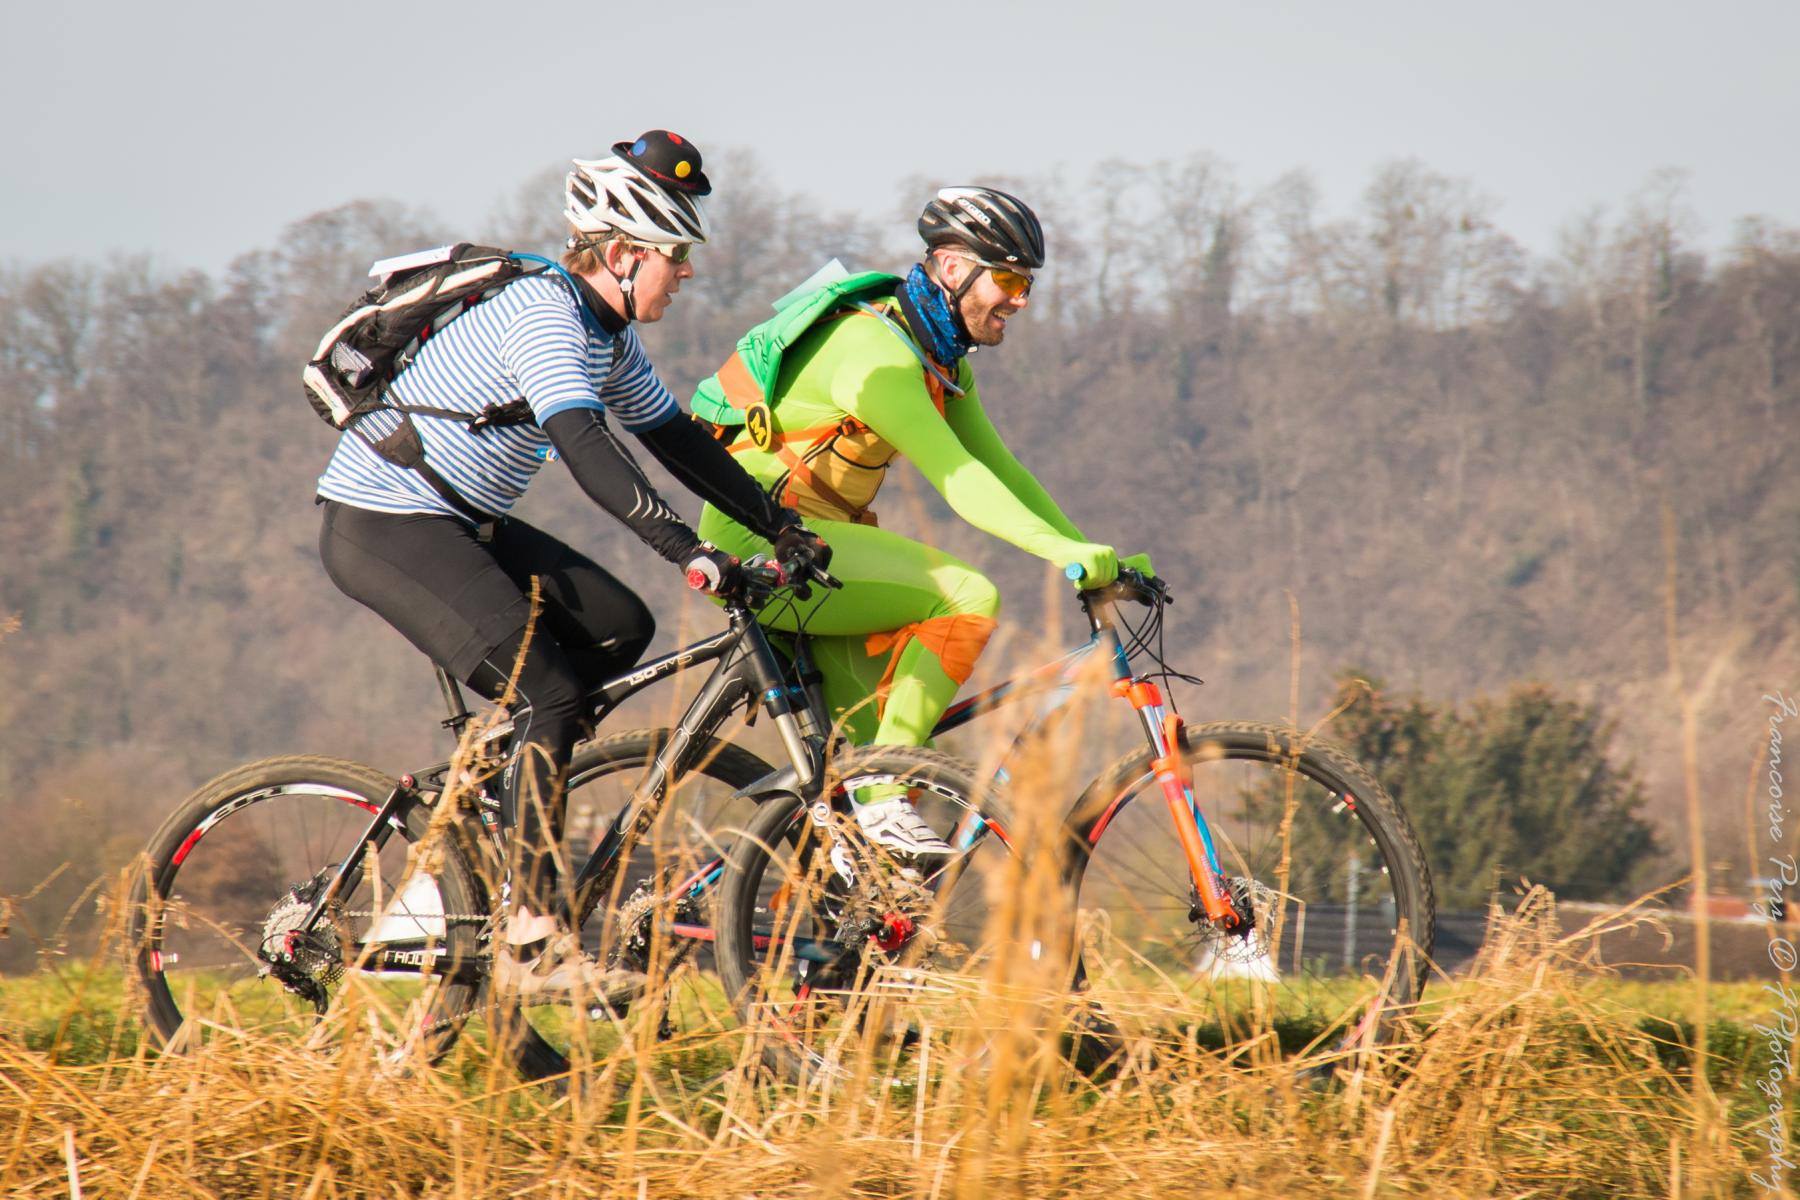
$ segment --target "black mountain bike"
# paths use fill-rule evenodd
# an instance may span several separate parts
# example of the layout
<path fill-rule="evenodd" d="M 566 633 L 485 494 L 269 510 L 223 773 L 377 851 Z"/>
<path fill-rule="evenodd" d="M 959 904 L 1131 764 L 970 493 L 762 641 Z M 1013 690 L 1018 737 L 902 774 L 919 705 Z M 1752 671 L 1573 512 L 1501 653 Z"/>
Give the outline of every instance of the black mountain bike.
<path fill-rule="evenodd" d="M 353 1026 L 370 1032 L 393 1061 L 442 1057 L 472 1015 L 483 1011 L 520 1070 L 533 1079 L 559 1075 L 618 1042 L 623 1014 L 599 1004 L 519 1003 L 487 991 L 492 942 L 508 891 L 497 802 L 485 784 L 511 753 L 509 723 L 466 740 L 458 758 L 393 778 L 356 763 L 310 756 L 267 759 L 225 773 L 188 798 L 151 839 L 133 897 L 130 935 L 154 1036 L 171 1049 L 243 1033 L 328 1045 Z M 726 838 L 767 800 L 808 807 L 842 835 L 854 789 L 895 778 L 974 804 L 982 791 L 959 762 L 929 751 L 875 747 L 834 754 L 802 646 L 784 657 L 755 621 L 754 610 L 810 583 L 837 584 L 806 563 L 749 563 L 743 569 L 744 588 L 724 604 L 728 629 L 599 686 L 589 698 L 596 725 L 628 698 L 687 669 L 717 663 L 675 727 L 614 733 L 579 745 L 569 771 L 569 817 L 573 837 L 607 817 L 596 846 L 565 873 L 564 912 L 593 954 L 652 975 L 656 985 L 634 1004 L 660 1004 L 659 1036 L 715 1030 L 732 1021 L 732 1007 L 694 962 L 717 957 L 712 917 Z M 782 943 L 784 952 L 828 965 L 863 955 L 863 929 L 908 921 L 902 913 L 858 913 L 832 936 L 799 936 Z M 790 761 L 779 769 L 715 735 L 728 716 L 771 717 Z M 450 729 L 460 737 L 474 719 L 454 682 L 439 670 Z M 725 974 L 742 980 L 753 969 L 748 962 Z"/>

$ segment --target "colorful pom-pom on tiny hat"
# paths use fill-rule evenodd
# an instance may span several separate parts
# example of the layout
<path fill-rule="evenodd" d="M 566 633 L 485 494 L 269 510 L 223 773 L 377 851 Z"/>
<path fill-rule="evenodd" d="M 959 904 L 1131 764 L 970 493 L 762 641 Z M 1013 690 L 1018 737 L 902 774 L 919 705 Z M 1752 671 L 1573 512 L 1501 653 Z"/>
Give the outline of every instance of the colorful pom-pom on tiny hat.
<path fill-rule="evenodd" d="M 702 169 L 702 155 L 694 144 L 674 132 L 658 129 L 647 131 L 633 142 L 618 142 L 613 147 L 613 153 L 660 183 L 674 190 L 693 195 L 709 195 L 712 187 Z"/>

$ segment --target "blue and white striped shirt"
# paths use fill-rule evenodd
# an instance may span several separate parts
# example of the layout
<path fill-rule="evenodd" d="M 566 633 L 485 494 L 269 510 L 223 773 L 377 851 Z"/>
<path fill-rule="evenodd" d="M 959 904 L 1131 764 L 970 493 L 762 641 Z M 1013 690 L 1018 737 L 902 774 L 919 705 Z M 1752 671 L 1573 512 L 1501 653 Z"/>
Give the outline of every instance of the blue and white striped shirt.
<path fill-rule="evenodd" d="M 549 272 L 517 280 L 454 320 L 426 343 L 388 391 L 389 401 L 479 414 L 490 402 L 503 404 L 523 396 L 539 423 L 565 409 L 588 408 L 610 412 L 631 432 L 653 429 L 680 413 L 675 399 L 657 375 L 632 329 L 609 341 L 587 327 L 568 284 Z M 454 419 L 414 415 L 429 463 L 470 505 L 497 516 L 507 514 L 552 452 L 548 436 L 536 425 L 489 427 L 475 433 Z M 399 414 L 378 411 L 344 433 L 317 486 L 320 496 L 381 512 L 460 515 L 417 472 L 388 462 L 375 453 L 361 435 L 378 440 L 398 427 Z"/>

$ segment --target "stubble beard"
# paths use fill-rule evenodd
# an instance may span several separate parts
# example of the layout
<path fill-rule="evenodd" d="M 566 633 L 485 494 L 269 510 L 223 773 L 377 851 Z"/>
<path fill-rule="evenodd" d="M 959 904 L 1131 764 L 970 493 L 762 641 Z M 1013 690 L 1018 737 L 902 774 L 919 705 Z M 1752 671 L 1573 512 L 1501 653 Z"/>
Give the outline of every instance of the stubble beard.
<path fill-rule="evenodd" d="M 1003 324 L 997 323 L 992 319 L 999 305 L 991 306 L 974 314 L 968 312 L 968 303 L 965 299 L 965 307 L 962 314 L 965 326 L 969 331 L 971 339 L 976 345 L 987 347 L 997 346 L 1003 342 L 1006 330 Z"/>

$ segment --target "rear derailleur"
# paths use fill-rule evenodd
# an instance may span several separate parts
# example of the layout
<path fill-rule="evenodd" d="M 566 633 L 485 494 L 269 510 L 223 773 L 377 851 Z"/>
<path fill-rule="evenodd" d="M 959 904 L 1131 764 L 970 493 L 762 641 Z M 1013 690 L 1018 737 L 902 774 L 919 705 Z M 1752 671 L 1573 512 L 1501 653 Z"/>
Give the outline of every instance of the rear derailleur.
<path fill-rule="evenodd" d="M 301 928 L 336 869 L 327 867 L 305 883 L 292 885 L 266 918 L 256 956 L 264 963 L 258 974 L 276 979 L 283 987 L 312 1005 L 321 1016 L 329 1005 L 329 990 L 341 977 L 344 969 L 341 940 L 328 912 L 309 930 Z"/>

